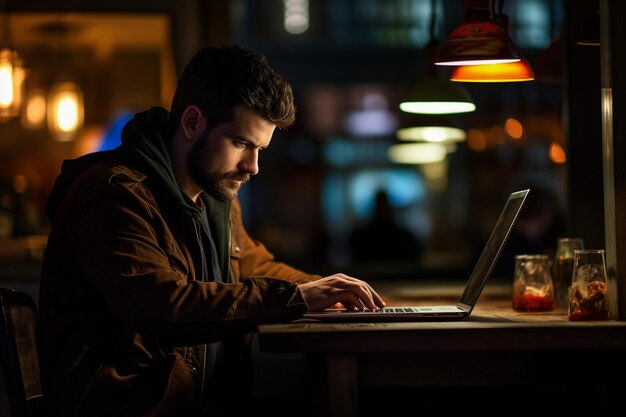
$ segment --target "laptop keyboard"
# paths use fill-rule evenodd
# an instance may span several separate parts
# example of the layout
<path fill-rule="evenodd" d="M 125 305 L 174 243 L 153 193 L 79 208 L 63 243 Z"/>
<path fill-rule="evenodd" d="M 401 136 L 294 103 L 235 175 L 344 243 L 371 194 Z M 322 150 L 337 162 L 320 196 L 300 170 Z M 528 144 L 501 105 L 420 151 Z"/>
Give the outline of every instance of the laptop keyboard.
<path fill-rule="evenodd" d="M 400 313 L 404 312 L 411 313 L 423 311 L 433 311 L 433 309 L 428 307 L 422 307 L 418 308 L 410 307 L 386 307 L 381 309 L 375 310 L 373 311 L 380 313 Z"/>

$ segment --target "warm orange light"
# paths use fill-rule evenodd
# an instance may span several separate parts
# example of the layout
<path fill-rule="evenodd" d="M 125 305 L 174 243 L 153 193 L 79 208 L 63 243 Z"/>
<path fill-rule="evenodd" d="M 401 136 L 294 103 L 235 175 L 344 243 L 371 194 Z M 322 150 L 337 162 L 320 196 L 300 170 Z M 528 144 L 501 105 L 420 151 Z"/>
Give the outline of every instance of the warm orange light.
<path fill-rule="evenodd" d="M 523 133 L 523 127 L 521 123 L 517 120 L 512 118 L 508 118 L 510 119 L 507 119 L 504 126 L 506 132 L 511 138 L 515 139 L 519 139 L 522 137 Z"/>
<path fill-rule="evenodd" d="M 28 186 L 28 182 L 25 176 L 20 174 L 19 174 L 15 176 L 14 175 L 12 183 L 14 191 L 18 193 L 19 194 L 23 194 L 26 190 Z"/>
<path fill-rule="evenodd" d="M 521 61 L 501 64 L 481 65 L 466 65 L 454 67 L 450 80 L 460 82 L 516 82 L 531 81 L 535 79 L 533 71 L 530 65 L 526 59 L 522 57 Z"/>
<path fill-rule="evenodd" d="M 19 115 L 21 108 L 22 99 L 26 74 L 26 70 L 24 69 L 23 62 L 15 50 L 6 47 L 0 48 L 0 121 L 5 122 Z"/>
<path fill-rule="evenodd" d="M 72 82 L 61 82 L 53 85 L 50 92 L 47 105 L 48 121 L 48 128 L 55 138 L 60 141 L 69 141 L 73 140 L 77 132 L 82 128 L 84 119 L 84 106 L 82 91 L 78 85 Z"/>
<path fill-rule="evenodd" d="M 40 89 L 32 89 L 28 94 L 21 120 L 24 127 L 30 129 L 44 128 L 46 121 L 46 97 L 44 91 Z"/>
<path fill-rule="evenodd" d="M 503 126 L 499 125 L 493 125 L 492 127 L 488 128 L 486 134 L 488 144 L 500 145 L 504 144 L 506 139 L 506 133 Z"/>
<path fill-rule="evenodd" d="M 549 152 L 549 156 L 551 161 L 557 164 L 563 164 L 565 163 L 567 159 L 565 151 L 561 145 L 553 141 L 550 145 Z"/>
<path fill-rule="evenodd" d="M 468 131 L 467 144 L 470 149 L 477 152 L 484 151 L 487 146 L 487 141 L 486 137 L 483 132 L 477 129 L 469 129 Z"/>

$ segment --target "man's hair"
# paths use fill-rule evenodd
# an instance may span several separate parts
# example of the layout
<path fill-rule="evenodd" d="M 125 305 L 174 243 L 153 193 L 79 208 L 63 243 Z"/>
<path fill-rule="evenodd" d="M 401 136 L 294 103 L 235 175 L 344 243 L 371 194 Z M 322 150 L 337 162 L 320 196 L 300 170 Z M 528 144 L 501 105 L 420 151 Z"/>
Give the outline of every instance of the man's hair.
<path fill-rule="evenodd" d="M 242 110 L 248 109 L 280 128 L 286 128 L 294 123 L 296 110 L 293 101 L 292 89 L 289 83 L 269 66 L 266 57 L 235 45 L 216 47 L 206 47 L 197 52 L 187 65 L 179 79 L 171 106 L 171 120 L 177 126 L 185 108 L 191 105 L 197 105 L 208 120 L 208 126 L 212 127 L 223 122 L 233 121 Z"/>

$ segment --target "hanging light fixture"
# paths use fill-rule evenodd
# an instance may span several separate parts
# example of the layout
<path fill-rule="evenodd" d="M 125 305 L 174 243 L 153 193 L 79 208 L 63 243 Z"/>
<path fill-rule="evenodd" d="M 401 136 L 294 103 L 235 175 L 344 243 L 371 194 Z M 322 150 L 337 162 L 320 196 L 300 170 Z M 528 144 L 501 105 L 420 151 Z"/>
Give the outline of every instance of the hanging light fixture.
<path fill-rule="evenodd" d="M 463 113 L 475 111 L 476 107 L 467 91 L 456 84 L 452 83 L 448 80 L 433 76 L 427 76 L 415 86 L 404 101 L 399 106 L 401 110 L 408 113 L 429 114 L 448 114 Z"/>
<path fill-rule="evenodd" d="M 29 129 L 41 129 L 45 127 L 46 123 L 46 94 L 44 90 L 40 88 L 29 88 L 29 89 L 25 97 L 23 110 L 21 114 L 21 123 L 24 128 Z"/>
<path fill-rule="evenodd" d="M 526 58 L 520 55 L 520 61 L 486 65 L 463 65 L 454 67 L 450 79 L 451 81 L 464 82 L 518 82 L 531 81 L 535 79 L 534 73 L 530 64 Z M 502 11 L 502 2 L 501 0 L 499 11 L 496 15 L 496 20 L 508 34 L 509 30 L 509 18 Z"/>
<path fill-rule="evenodd" d="M 46 107 L 48 129 L 50 133 L 56 140 L 65 142 L 72 141 L 83 127 L 84 119 L 84 102 L 82 89 L 73 79 L 67 67 L 67 59 L 63 59 L 62 53 L 67 40 L 76 30 L 82 30 L 82 27 L 63 22 L 60 16 L 58 21 L 47 25 L 42 28 L 48 34 L 57 38 L 58 48 L 57 54 L 58 58 L 55 81 L 48 92 Z"/>
<path fill-rule="evenodd" d="M 396 132 L 397 138 L 401 141 L 425 142 L 446 144 L 465 141 L 467 135 L 464 129 L 458 128 L 451 118 L 441 115 L 433 116 L 429 115 L 419 115 L 402 124 L 408 127 L 399 128 Z"/>
<path fill-rule="evenodd" d="M 388 157 L 392 162 L 404 164 L 428 164 L 442 161 L 446 158 L 447 150 L 445 145 L 432 143 L 403 143 L 391 145 L 388 150 Z"/>
<path fill-rule="evenodd" d="M 427 66 L 426 77 L 421 80 L 415 87 L 411 89 L 407 97 L 399 106 L 402 112 L 422 114 L 450 114 L 463 113 L 475 111 L 476 107 L 466 89 L 458 84 L 450 82 L 448 79 L 438 76 L 436 68 L 433 64 L 435 53 L 439 43 L 435 38 L 436 8 L 435 0 L 431 0 L 430 41 L 425 49 Z"/>
<path fill-rule="evenodd" d="M 23 61 L 19 56 L 15 49 L 10 46 L 9 35 L 10 31 L 9 28 L 8 13 L 5 9 L 5 1 L 2 1 L 1 20 L 2 18 L 2 41 L 0 44 L 0 121 L 5 122 L 19 116 L 23 96 L 24 82 L 26 74 Z"/>
<path fill-rule="evenodd" d="M 82 91 L 76 83 L 69 81 L 62 81 L 53 85 L 49 92 L 47 107 L 47 116 L 48 128 L 51 134 L 59 141 L 69 141 L 73 140 L 78 131 L 82 128 L 84 119 L 84 104 Z"/>
<path fill-rule="evenodd" d="M 25 70 L 23 66 L 23 62 L 15 50 L 9 47 L 0 49 L 0 121 L 5 122 L 19 116 L 23 94 L 25 75 Z"/>
<path fill-rule="evenodd" d="M 406 141 L 420 141 L 436 143 L 445 142 L 458 142 L 466 140 L 466 134 L 464 130 L 459 128 L 447 126 L 436 126 L 421 126 L 402 128 L 397 131 L 397 136 L 399 140 Z"/>
<path fill-rule="evenodd" d="M 528 61 L 523 56 L 520 61 L 508 63 L 485 65 L 471 65 L 455 66 L 450 77 L 450 81 L 465 82 L 516 82 L 531 81 L 535 79 L 534 73 Z"/>
<path fill-rule="evenodd" d="M 577 45 L 586 46 L 600 46 L 600 21 L 599 10 L 595 10 L 597 12 L 587 16 L 585 23 L 576 28 L 580 28 L 581 35 L 577 36 L 576 43 Z"/>
<path fill-rule="evenodd" d="M 447 66 L 498 64 L 521 61 L 521 55 L 518 49 L 504 28 L 495 21 L 493 15 L 492 0 L 465 0 L 465 21 L 453 31 L 438 49 L 435 64 Z"/>

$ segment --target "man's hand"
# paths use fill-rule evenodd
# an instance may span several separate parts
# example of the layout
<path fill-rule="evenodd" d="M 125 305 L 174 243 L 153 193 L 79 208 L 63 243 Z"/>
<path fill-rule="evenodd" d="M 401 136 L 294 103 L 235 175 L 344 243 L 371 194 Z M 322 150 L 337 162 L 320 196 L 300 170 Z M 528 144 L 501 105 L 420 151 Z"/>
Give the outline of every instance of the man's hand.
<path fill-rule="evenodd" d="M 325 309 L 339 303 L 343 304 L 348 309 L 356 309 L 360 310 L 381 308 L 385 306 L 385 302 L 367 282 L 339 273 L 321 279 L 301 284 L 298 286 L 308 307 L 309 311 L 316 311 Z"/>

